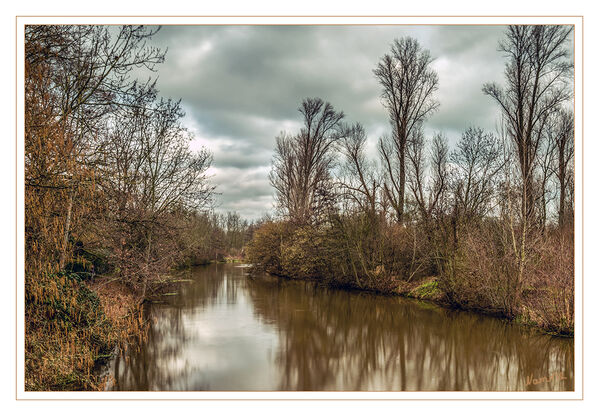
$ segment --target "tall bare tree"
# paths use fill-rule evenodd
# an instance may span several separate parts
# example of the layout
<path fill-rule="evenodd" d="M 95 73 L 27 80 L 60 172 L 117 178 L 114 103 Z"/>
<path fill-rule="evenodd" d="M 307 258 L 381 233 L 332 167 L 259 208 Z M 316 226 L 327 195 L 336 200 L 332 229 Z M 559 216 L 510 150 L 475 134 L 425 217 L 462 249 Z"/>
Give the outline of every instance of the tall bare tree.
<path fill-rule="evenodd" d="M 439 133 L 435 134 L 431 143 L 430 155 L 427 159 L 426 152 L 426 142 L 422 130 L 417 129 L 408 142 L 407 151 L 409 166 L 408 185 L 420 216 L 425 224 L 429 223 L 434 214 L 442 210 L 445 197 L 449 187 L 449 153 L 446 137 Z"/>
<path fill-rule="evenodd" d="M 574 116 L 573 112 L 569 110 L 561 109 L 555 116 L 550 135 L 551 140 L 554 144 L 556 150 L 557 156 L 554 169 L 559 185 L 558 223 L 561 228 L 567 221 L 568 215 L 573 216 L 573 196 L 570 190 L 573 188 L 574 170 Z"/>
<path fill-rule="evenodd" d="M 534 186 L 534 171 L 537 160 L 544 128 L 550 114 L 558 109 L 562 103 L 570 98 L 572 94 L 568 80 L 573 66 L 568 47 L 573 26 L 544 26 L 510 25 L 506 31 L 505 38 L 499 43 L 499 50 L 505 54 L 508 60 L 505 67 L 505 87 L 492 83 L 484 84 L 483 92 L 493 98 L 500 106 L 506 125 L 508 135 L 514 143 L 522 182 L 521 216 L 524 224 L 532 224 L 535 203 Z"/>
<path fill-rule="evenodd" d="M 301 224 L 309 223 L 320 216 L 325 208 L 332 202 L 331 193 L 330 173 L 335 160 L 333 148 L 340 138 L 340 123 L 344 116 L 343 112 L 337 112 L 331 104 L 319 98 L 308 98 L 303 100 L 299 110 L 303 117 L 304 125 L 298 134 L 293 136 L 283 133 L 277 137 L 272 169 L 270 175 L 271 184 L 275 188 L 279 207 L 283 209 L 292 220 Z"/>
<path fill-rule="evenodd" d="M 381 96 L 383 104 L 388 111 L 392 128 L 392 136 L 380 140 L 379 147 L 387 177 L 384 187 L 388 199 L 395 211 L 398 223 L 403 221 L 406 183 L 406 147 L 407 141 L 414 129 L 429 117 L 431 113 L 437 109 L 439 103 L 433 99 L 433 94 L 438 88 L 438 75 L 430 66 L 432 59 L 428 50 L 423 50 L 416 39 L 409 37 L 405 37 L 393 41 L 390 54 L 385 54 L 380 60 L 373 72 L 383 89 Z"/>

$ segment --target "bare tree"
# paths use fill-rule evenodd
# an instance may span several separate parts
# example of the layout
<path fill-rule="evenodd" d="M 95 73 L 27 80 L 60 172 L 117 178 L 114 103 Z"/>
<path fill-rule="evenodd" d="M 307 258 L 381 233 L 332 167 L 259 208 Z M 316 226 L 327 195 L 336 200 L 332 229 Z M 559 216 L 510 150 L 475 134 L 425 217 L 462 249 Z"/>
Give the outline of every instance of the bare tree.
<path fill-rule="evenodd" d="M 50 187 L 63 190 L 66 195 L 62 224 L 62 241 L 59 260 L 60 269 L 64 268 L 74 216 L 79 204 L 74 204 L 78 196 L 90 186 L 90 171 L 101 153 L 103 118 L 121 104 L 123 99 L 135 89 L 136 82 L 130 73 L 137 68 L 154 69 L 156 65 L 164 61 L 165 52 L 147 45 L 147 41 L 157 32 L 158 28 L 126 25 L 117 28 L 98 25 L 36 25 L 27 27 L 25 33 L 27 66 L 29 71 L 39 71 L 44 81 L 44 93 L 53 97 L 51 106 L 45 109 L 48 113 L 44 123 L 30 126 L 26 153 L 29 159 L 48 159 L 47 155 L 34 154 L 36 149 L 42 152 L 51 149 L 50 154 L 58 152 L 52 171 L 47 170 L 48 164 L 33 162 L 28 166 L 42 166 L 41 170 L 29 169 L 26 184 L 28 188 Z M 48 136 L 51 131 L 61 133 L 60 147 L 53 147 Z M 38 114 L 31 114 L 31 118 L 39 121 Z"/>
<path fill-rule="evenodd" d="M 512 315 L 514 305 L 518 303 L 526 277 L 525 272 L 532 260 L 531 249 L 538 243 L 539 233 L 535 233 L 535 204 L 538 200 L 540 187 L 535 177 L 543 141 L 550 117 L 572 94 L 569 78 L 572 68 L 568 47 L 572 26 L 509 26 L 499 48 L 508 58 L 505 69 L 505 89 L 496 84 L 485 84 L 482 91 L 493 98 L 501 106 L 503 135 L 512 146 L 504 146 L 509 150 L 505 172 L 504 223 L 504 246 L 514 253 L 505 260 L 513 269 L 506 277 L 505 282 L 510 291 L 508 312 Z M 514 205 L 520 205 L 514 211 Z M 514 187 L 514 179 L 518 181 Z"/>
<path fill-rule="evenodd" d="M 557 156 L 554 160 L 555 164 L 554 169 L 559 185 L 558 225 L 561 227 L 565 225 L 568 214 L 573 215 L 573 197 L 570 190 L 573 186 L 574 172 L 573 161 L 574 163 L 574 116 L 573 111 L 562 109 L 555 114 L 550 134 L 550 139 L 554 144 L 556 150 Z"/>
<path fill-rule="evenodd" d="M 299 110 L 304 119 L 304 125 L 298 134 L 293 136 L 283 133 L 277 137 L 272 169 L 270 175 L 270 182 L 275 189 L 279 205 L 293 221 L 302 224 L 310 223 L 321 215 L 332 202 L 330 175 L 335 160 L 333 148 L 340 138 L 340 122 L 344 116 L 343 112 L 337 112 L 330 103 L 326 102 L 319 98 L 308 98 L 303 100 Z"/>
<path fill-rule="evenodd" d="M 381 96 L 383 104 L 388 111 L 392 128 L 392 137 L 380 139 L 379 148 L 387 178 L 384 189 L 388 199 L 395 211 L 398 222 L 403 222 L 406 179 L 406 146 L 408 138 L 413 134 L 413 130 L 427 118 L 440 105 L 433 98 L 433 93 L 438 89 L 438 77 L 436 73 L 430 66 L 432 59 L 428 50 L 423 50 L 417 40 L 410 37 L 404 37 L 393 42 L 390 54 L 385 54 L 380 60 L 373 72 L 383 88 Z"/>
<path fill-rule="evenodd" d="M 377 194 L 381 182 L 377 183 L 377 179 L 372 165 L 368 162 L 364 153 L 367 137 L 364 129 L 360 122 L 346 128 L 341 143 L 341 148 L 346 160 L 345 167 L 346 178 L 342 181 L 341 186 L 344 190 L 345 195 L 349 196 L 360 208 L 362 211 L 367 212 L 372 215 L 376 214 Z"/>
<path fill-rule="evenodd" d="M 144 298 L 151 274 L 159 274 L 171 266 L 177 253 L 172 247 L 174 228 L 170 221 L 173 212 L 180 211 L 194 212 L 206 206 L 213 191 L 207 180 L 206 171 L 212 162 L 212 156 L 206 149 L 192 153 L 188 145 L 192 135 L 179 122 L 184 115 L 178 101 L 159 99 L 153 94 L 139 91 L 139 98 L 132 101 L 113 116 L 99 183 L 101 189 L 108 198 L 105 218 L 109 221 L 107 238 L 114 241 L 111 246 L 121 268 L 127 271 L 127 278 L 131 281 L 139 280 L 141 284 L 141 298 Z"/>
<path fill-rule="evenodd" d="M 425 155 L 426 143 L 422 130 L 418 128 L 408 142 L 407 153 L 409 165 L 408 185 L 420 216 L 425 224 L 429 224 L 434 214 L 441 210 L 449 185 L 449 156 L 447 140 L 442 134 L 438 133 L 434 135 L 431 145 L 430 158 Z"/>
<path fill-rule="evenodd" d="M 456 149 L 450 154 L 450 160 L 454 167 L 455 173 L 452 185 L 458 216 L 467 221 L 483 218 L 491 209 L 491 204 L 497 183 L 497 175 L 504 165 L 502 161 L 500 144 L 497 138 L 491 133 L 487 133 L 483 129 L 475 127 L 469 127 L 462 135 Z"/>
<path fill-rule="evenodd" d="M 499 50 L 507 56 L 508 60 L 505 68 L 506 84 L 504 88 L 494 83 L 485 84 L 482 91 L 491 97 L 500 105 L 506 124 L 508 135 L 515 145 L 522 183 L 521 215 L 525 225 L 532 223 L 534 211 L 534 170 L 539 151 L 543 129 L 549 115 L 558 109 L 560 105 L 571 97 L 571 88 L 567 80 L 572 68 L 568 47 L 572 26 L 540 26 L 512 25 L 507 29 L 505 39 L 499 43 Z"/>
<path fill-rule="evenodd" d="M 430 147 L 427 152 L 427 142 L 420 126 L 408 140 L 407 148 L 408 168 L 408 186 L 411 196 L 407 199 L 414 207 L 414 217 L 419 223 L 412 228 L 412 254 L 408 271 L 408 281 L 416 274 L 421 272 L 427 265 L 435 264 L 439 267 L 439 261 L 445 257 L 444 249 L 448 228 L 446 222 L 451 174 L 449 162 L 449 151 L 446 137 L 440 133 L 435 134 L 430 142 Z M 423 240 L 430 250 L 427 256 L 417 256 L 419 242 L 416 240 Z M 421 231 L 421 238 L 416 236 Z"/>

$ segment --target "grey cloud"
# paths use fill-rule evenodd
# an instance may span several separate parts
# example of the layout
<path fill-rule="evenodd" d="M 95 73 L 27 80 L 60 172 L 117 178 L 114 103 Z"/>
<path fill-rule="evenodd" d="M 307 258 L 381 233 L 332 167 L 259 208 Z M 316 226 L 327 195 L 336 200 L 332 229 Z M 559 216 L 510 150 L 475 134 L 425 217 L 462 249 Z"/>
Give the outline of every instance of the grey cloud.
<path fill-rule="evenodd" d="M 484 82 L 502 80 L 504 60 L 496 48 L 504 28 L 497 26 L 165 26 L 152 41 L 158 46 L 169 48 L 166 61 L 159 69 L 159 88 L 163 95 L 181 99 L 188 115 L 186 119 L 194 128 L 200 142 L 214 152 L 214 176 L 212 180 L 222 194 L 218 196 L 219 211 L 236 210 L 248 218 L 256 218 L 272 208 L 273 194 L 268 181 L 268 172 L 276 135 L 282 130 L 297 131 L 301 122 L 297 107 L 303 97 L 319 96 L 345 112 L 347 121 L 364 123 L 369 135 L 369 155 L 375 158 L 377 137 L 390 130 L 386 112 L 380 102 L 380 88 L 372 72 L 380 57 L 388 52 L 393 39 L 407 35 L 417 38 L 423 47 L 431 51 L 440 81 L 437 97 L 441 104 L 439 110 L 426 124 L 426 132 L 444 131 L 453 143 L 465 128 L 474 124 L 490 130 L 494 130 L 498 110 L 491 100 L 483 95 L 481 89 Z"/>
<path fill-rule="evenodd" d="M 254 169 L 250 169 L 234 167 L 217 168 L 215 174 L 218 175 L 220 184 L 215 190 L 220 194 L 216 204 L 218 209 L 222 211 L 236 211 L 242 213 L 246 218 L 255 219 L 260 217 L 272 208 L 274 200 L 273 195 L 273 191 L 267 179 L 269 166 L 263 166 Z"/>

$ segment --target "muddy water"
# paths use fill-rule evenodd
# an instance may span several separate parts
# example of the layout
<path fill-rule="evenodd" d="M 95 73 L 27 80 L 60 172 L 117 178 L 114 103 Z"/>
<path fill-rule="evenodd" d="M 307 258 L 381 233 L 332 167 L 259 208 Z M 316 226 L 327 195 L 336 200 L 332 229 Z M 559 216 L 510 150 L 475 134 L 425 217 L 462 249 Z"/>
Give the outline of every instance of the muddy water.
<path fill-rule="evenodd" d="M 193 281 L 181 284 L 176 295 L 163 297 L 163 303 L 150 304 L 145 312 L 150 323 L 147 341 L 136 351 L 128 351 L 111 363 L 115 390 L 303 390 L 438 391 L 463 390 L 486 391 L 536 390 L 574 390 L 574 358 L 573 341 L 540 334 L 500 320 L 469 313 L 453 311 L 413 300 L 323 288 L 307 282 L 288 281 L 265 275 L 250 279 L 246 276 L 247 269 L 233 265 L 215 264 L 190 270 L 184 277 Z"/>

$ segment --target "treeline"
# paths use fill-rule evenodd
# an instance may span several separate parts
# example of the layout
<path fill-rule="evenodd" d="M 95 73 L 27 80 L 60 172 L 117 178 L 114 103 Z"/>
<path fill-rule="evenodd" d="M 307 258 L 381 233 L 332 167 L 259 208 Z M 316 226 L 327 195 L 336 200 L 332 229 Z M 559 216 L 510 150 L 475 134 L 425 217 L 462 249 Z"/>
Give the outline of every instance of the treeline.
<path fill-rule="evenodd" d="M 213 190 L 206 175 L 213 156 L 206 148 L 194 152 L 188 147 L 193 135 L 182 125 L 183 112 L 180 101 L 160 97 L 155 78 L 139 81 L 134 74 L 151 73 L 165 60 L 165 51 L 150 46 L 149 41 L 158 29 L 141 26 L 76 26 L 43 25 L 25 27 L 25 239 L 26 389 L 61 389 L 100 388 L 100 380 L 93 376 L 93 366 L 110 355 L 115 343 L 142 329 L 135 308 L 175 266 L 223 259 L 227 255 L 240 255 L 244 243 L 248 238 L 248 225 L 235 214 L 217 215 L 210 213 Z M 97 275 L 110 274 L 110 282 L 120 284 L 105 302 L 88 288 Z M 111 317 L 111 310 L 118 307 L 116 297 L 132 308 Z"/>
<path fill-rule="evenodd" d="M 399 292 L 443 302 L 459 308 L 474 309 L 531 323 L 554 333 L 573 334 L 574 302 L 574 121 L 572 109 L 572 64 L 568 48 L 572 28 L 567 26 L 509 26 L 499 47 L 506 59 L 504 82 L 484 84 L 482 92 L 498 104 L 502 126 L 496 134 L 472 125 L 451 150 L 443 131 L 427 137 L 423 126 L 440 104 L 435 98 L 439 80 L 429 52 L 411 37 L 395 40 L 389 53 L 381 58 L 373 72 L 381 87 L 381 102 L 388 112 L 391 132 L 378 140 L 379 161 L 369 160 L 366 154 L 367 133 L 359 123 L 346 123 L 344 114 L 320 98 L 306 98 L 299 107 L 304 126 L 296 134 L 284 133 L 277 137 L 270 181 L 275 190 L 281 219 L 266 223 L 256 231 L 247 256 L 257 269 L 294 278 L 315 278 L 331 284 L 390 293 Z"/>
<path fill-rule="evenodd" d="M 201 265 L 213 261 L 221 262 L 226 261 L 242 261 L 245 256 L 246 245 L 251 241 L 255 229 L 260 226 L 263 220 L 249 222 L 234 211 L 224 214 L 213 213 L 209 214 L 204 213 L 194 214 L 190 226 L 185 229 L 181 237 L 179 250 L 183 254 L 182 259 L 178 264 L 179 267 Z"/>

